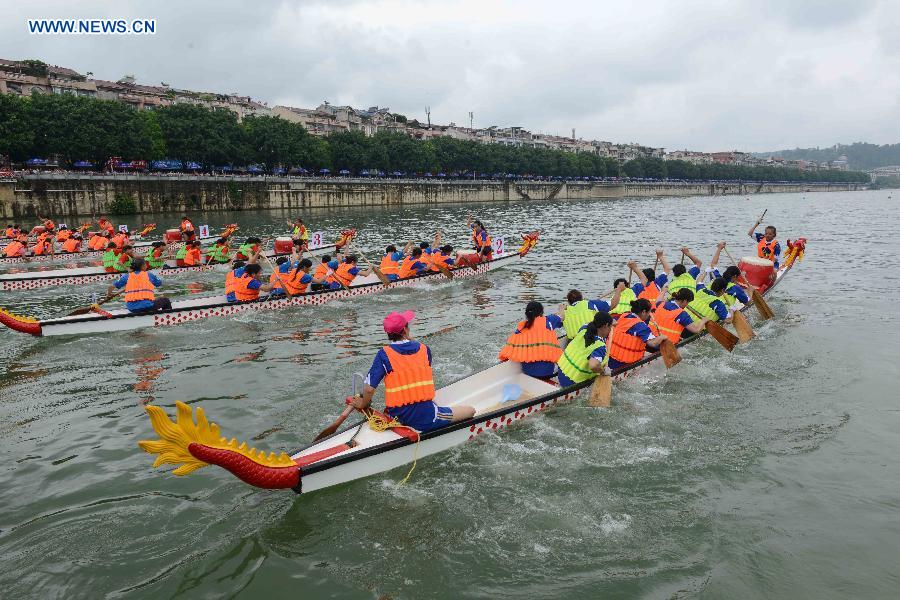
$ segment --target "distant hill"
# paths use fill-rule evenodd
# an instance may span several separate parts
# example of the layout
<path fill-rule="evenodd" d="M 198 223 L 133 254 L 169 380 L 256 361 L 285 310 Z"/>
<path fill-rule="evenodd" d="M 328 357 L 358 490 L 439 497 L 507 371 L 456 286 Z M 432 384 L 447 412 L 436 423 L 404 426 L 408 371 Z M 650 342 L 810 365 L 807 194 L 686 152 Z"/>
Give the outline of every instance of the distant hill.
<path fill-rule="evenodd" d="M 762 157 L 777 156 L 782 158 L 815 161 L 819 162 L 836 160 L 841 156 L 846 156 L 851 170 L 867 170 L 883 166 L 900 165 L 900 144 L 878 145 L 859 142 L 848 145 L 840 144 L 827 148 L 815 148 L 784 150 L 769 152 L 753 153 L 757 156 Z"/>

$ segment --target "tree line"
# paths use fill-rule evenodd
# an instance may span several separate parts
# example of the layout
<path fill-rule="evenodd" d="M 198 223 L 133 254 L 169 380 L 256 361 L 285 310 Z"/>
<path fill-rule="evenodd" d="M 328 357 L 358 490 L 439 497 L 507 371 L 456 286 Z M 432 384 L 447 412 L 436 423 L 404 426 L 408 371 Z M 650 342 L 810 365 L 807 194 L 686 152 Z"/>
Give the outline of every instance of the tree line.
<path fill-rule="evenodd" d="M 481 143 L 444 137 L 418 141 L 402 133 L 380 132 L 369 138 L 360 132 L 338 132 L 321 139 L 308 133 L 302 126 L 276 117 L 250 116 L 239 122 L 234 113 L 181 103 L 152 110 L 137 110 L 121 102 L 71 95 L 34 94 L 29 97 L 0 95 L 0 153 L 19 163 L 33 157 L 56 157 L 67 165 L 85 159 L 101 166 L 113 155 L 128 160 L 174 159 L 199 163 L 206 170 L 227 165 L 263 164 L 267 169 L 301 167 L 314 171 L 324 168 L 337 172 L 345 168 L 353 173 L 376 169 L 389 173 L 469 172 L 572 177 L 630 177 L 708 180 L 868 181 L 865 174 L 833 171 L 808 173 L 789 169 L 724 165 L 700 165 L 650 158 L 635 159 L 620 165 L 615 159 L 587 153 Z"/>

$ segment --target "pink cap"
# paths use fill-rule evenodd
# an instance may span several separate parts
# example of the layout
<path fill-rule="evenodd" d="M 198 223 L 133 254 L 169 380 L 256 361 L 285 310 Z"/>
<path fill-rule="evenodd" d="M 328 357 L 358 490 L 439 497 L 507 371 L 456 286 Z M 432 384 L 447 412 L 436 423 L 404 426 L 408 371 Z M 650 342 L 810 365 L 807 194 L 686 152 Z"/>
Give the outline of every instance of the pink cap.
<path fill-rule="evenodd" d="M 406 311 L 402 312 L 392 312 L 383 320 L 383 326 L 386 333 L 391 334 L 396 334 L 401 333 L 406 326 L 415 318 L 415 313 L 412 311 Z"/>

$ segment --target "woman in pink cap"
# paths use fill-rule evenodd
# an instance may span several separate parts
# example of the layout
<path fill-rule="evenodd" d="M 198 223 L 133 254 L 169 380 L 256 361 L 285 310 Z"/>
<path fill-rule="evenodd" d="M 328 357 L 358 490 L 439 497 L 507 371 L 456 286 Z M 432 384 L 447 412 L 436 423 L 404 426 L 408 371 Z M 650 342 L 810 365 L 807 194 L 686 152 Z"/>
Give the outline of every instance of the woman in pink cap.
<path fill-rule="evenodd" d="M 353 399 L 352 403 L 358 410 L 370 406 L 376 388 L 383 380 L 385 384 L 385 402 L 387 414 L 407 426 L 422 432 L 433 430 L 474 416 L 476 410 L 469 406 L 444 407 L 434 403 L 435 390 L 431 365 L 432 358 L 430 349 L 421 342 L 410 339 L 409 323 L 416 317 L 411 310 L 400 313 L 394 311 L 384 319 L 383 326 L 391 342 L 377 353 L 366 379 L 363 394 Z"/>

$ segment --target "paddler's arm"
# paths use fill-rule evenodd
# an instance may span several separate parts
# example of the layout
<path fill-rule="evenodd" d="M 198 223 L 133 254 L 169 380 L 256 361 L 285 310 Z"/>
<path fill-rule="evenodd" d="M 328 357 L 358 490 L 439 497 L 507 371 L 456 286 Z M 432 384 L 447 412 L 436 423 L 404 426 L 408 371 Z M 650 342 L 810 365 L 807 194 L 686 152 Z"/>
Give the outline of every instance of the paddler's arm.
<path fill-rule="evenodd" d="M 712 259 L 710 265 L 710 269 L 715 269 L 719 262 L 721 252 L 726 246 L 726 242 L 722 241 L 718 243 Z"/>
<path fill-rule="evenodd" d="M 624 282 L 620 282 L 616 287 L 610 300 L 610 307 L 613 308 L 619 304 L 622 292 L 626 289 L 626 285 Z"/>
<path fill-rule="evenodd" d="M 668 283 L 660 288 L 660 292 L 655 301 L 657 303 L 665 301 L 668 293 Z"/>
<path fill-rule="evenodd" d="M 360 410 L 370 406 L 375 392 L 375 388 L 367 384 L 366 384 L 361 395 L 357 395 L 351 400 L 351 404 L 356 408 Z"/>
<path fill-rule="evenodd" d="M 688 247 L 681 248 L 682 253 L 690 259 L 698 268 L 702 267 L 702 261 L 698 258 L 691 252 Z"/>
<path fill-rule="evenodd" d="M 671 269 L 669 264 L 665 257 L 663 249 L 656 250 L 656 255 L 658 258 L 663 270 L 663 273 L 667 274 L 667 275 L 671 273 Z"/>
<path fill-rule="evenodd" d="M 752 238 L 756 237 L 754 235 L 755 231 L 760 224 L 761 224 L 761 220 L 757 220 L 748 232 L 748 236 Z"/>
<path fill-rule="evenodd" d="M 648 282 L 647 278 L 641 270 L 637 262 L 633 260 L 626 263 L 630 270 L 636 274 L 640 282 L 643 286 L 647 286 Z"/>

